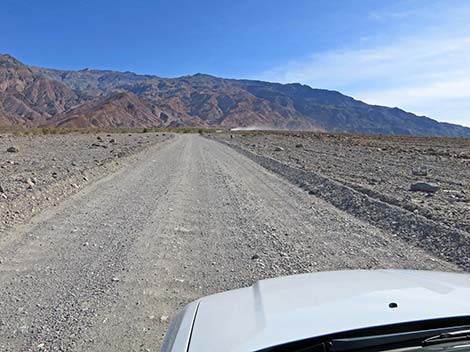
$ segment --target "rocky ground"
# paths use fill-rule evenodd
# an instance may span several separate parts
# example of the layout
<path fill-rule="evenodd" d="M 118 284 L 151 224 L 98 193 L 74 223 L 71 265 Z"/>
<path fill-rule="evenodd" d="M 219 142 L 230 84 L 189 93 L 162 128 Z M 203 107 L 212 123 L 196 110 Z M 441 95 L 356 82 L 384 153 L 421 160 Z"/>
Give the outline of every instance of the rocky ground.
<path fill-rule="evenodd" d="M 458 138 L 438 138 L 387 136 L 367 136 L 340 134 L 260 132 L 252 132 L 222 133 L 212 134 L 217 138 L 259 155 L 263 155 L 299 169 L 320 174 L 389 204 L 395 205 L 430 219 L 470 233 L 470 139 Z"/>
<path fill-rule="evenodd" d="M 150 133 L 142 134 L 129 134 L 125 133 L 113 134 L 75 134 L 53 135 L 19 136 L 0 134 L 0 232 L 4 231 L 13 225 L 26 221 L 33 215 L 50 206 L 54 206 L 62 199 L 72 194 L 92 181 L 115 170 L 128 157 L 139 152 L 152 145 L 168 140 L 171 135 Z"/>
<path fill-rule="evenodd" d="M 299 273 L 331 270 L 369 268 L 398 268 L 461 271 L 463 266 L 396 236 L 393 232 L 381 229 L 346 212 L 277 175 L 241 153 L 221 143 L 194 135 L 177 135 L 169 141 L 151 147 L 129 159 L 115 172 L 88 185 L 72 196 L 31 219 L 26 225 L 10 229 L 0 236 L 0 351 L 158 351 L 171 320 L 182 306 L 204 295 L 250 285 L 260 279 Z M 140 135 L 134 141 L 158 140 L 163 137 Z M 89 147 L 95 140 L 86 135 L 81 143 Z M 95 151 L 81 146 L 82 153 Z M 25 152 L 25 143 L 16 143 Z M 71 162 L 70 155 L 62 159 Z"/>

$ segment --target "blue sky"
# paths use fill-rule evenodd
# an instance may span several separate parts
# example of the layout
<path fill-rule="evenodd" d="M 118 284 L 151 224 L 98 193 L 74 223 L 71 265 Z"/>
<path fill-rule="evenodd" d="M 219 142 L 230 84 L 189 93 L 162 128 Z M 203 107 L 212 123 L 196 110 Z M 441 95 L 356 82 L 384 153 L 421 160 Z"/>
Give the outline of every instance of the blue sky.
<path fill-rule="evenodd" d="M 201 72 L 224 77 L 249 78 L 283 82 L 299 82 L 320 88 L 334 89 L 370 103 L 399 107 L 438 119 L 470 126 L 470 1 L 398 0 L 343 0 L 339 1 L 303 0 L 213 0 L 179 0 L 165 1 L 137 0 L 85 0 L 66 1 L 46 0 L 2 0 L 0 15 L 0 52 L 12 54 L 27 64 L 65 69 L 102 68 L 172 77 Z"/>

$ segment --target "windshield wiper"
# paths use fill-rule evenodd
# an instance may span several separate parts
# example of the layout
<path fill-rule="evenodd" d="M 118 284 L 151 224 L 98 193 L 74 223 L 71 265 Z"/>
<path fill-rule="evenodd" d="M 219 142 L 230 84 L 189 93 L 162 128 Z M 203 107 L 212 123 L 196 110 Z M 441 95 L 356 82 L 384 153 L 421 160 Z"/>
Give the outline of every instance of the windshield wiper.
<path fill-rule="evenodd" d="M 422 342 L 423 346 L 426 346 L 439 344 L 456 342 L 470 340 L 470 329 L 465 329 L 467 330 L 462 330 L 449 332 L 445 332 L 435 336 L 430 337 L 426 339 Z"/>
<path fill-rule="evenodd" d="M 332 339 L 327 345 L 326 351 L 333 352 L 368 351 L 378 351 L 417 346 L 428 346 L 434 344 L 440 344 L 448 342 L 470 340 L 470 326 L 459 326 L 461 327 L 446 328 L 414 331 L 381 335 L 376 335 L 346 338 Z"/>

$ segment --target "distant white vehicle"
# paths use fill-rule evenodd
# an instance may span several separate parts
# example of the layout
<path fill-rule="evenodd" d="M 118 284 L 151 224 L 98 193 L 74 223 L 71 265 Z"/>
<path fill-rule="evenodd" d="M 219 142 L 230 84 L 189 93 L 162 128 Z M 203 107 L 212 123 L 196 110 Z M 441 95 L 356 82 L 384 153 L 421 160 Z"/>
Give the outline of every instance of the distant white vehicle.
<path fill-rule="evenodd" d="M 387 270 L 371 271 L 344 271 L 304 274 L 260 281 L 249 287 L 205 297 L 186 306 L 174 320 L 166 336 L 161 352 L 210 352 L 214 351 L 235 352 L 261 351 L 280 352 L 403 351 L 427 351 L 470 351 L 470 275 L 464 274 L 420 271 Z"/>

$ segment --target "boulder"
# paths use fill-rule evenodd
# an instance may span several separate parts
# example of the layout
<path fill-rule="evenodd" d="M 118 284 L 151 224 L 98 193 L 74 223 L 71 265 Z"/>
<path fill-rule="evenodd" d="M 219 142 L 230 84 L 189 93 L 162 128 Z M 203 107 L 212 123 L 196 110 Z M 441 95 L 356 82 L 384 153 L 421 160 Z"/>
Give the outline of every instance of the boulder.
<path fill-rule="evenodd" d="M 410 191 L 416 191 L 420 192 L 433 193 L 438 191 L 439 190 L 439 186 L 433 183 L 421 182 L 417 182 L 410 185 Z"/>

